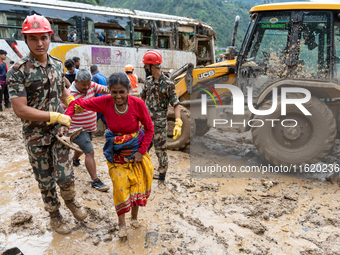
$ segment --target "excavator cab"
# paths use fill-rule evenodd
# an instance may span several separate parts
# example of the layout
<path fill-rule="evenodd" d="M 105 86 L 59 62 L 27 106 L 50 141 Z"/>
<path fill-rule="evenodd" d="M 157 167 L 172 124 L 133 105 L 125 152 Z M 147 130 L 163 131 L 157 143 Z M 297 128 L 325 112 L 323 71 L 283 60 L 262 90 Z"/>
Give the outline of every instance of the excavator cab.
<path fill-rule="evenodd" d="M 331 46 L 331 32 L 332 30 L 331 21 L 338 16 L 327 10 L 322 11 L 284 10 L 282 11 L 274 11 L 260 12 L 253 17 L 253 26 L 248 39 L 241 49 L 238 61 L 238 85 L 245 94 L 249 86 L 253 88 L 253 97 L 257 99 L 262 95 L 266 88 L 280 81 L 287 79 L 312 81 L 314 82 L 319 81 L 323 82 L 331 80 L 332 76 L 330 72 L 332 65 L 331 51 L 333 50 Z M 317 97 L 329 97 L 325 94 Z"/>
<path fill-rule="evenodd" d="M 262 156 L 269 162 L 276 165 L 297 165 L 312 164 L 318 162 L 329 153 L 340 130 L 340 4 L 307 2 L 258 5 L 250 9 L 250 20 L 241 48 L 237 51 L 234 44 L 228 50 L 231 60 L 210 65 L 203 68 L 190 66 L 183 74 L 176 77 L 176 91 L 184 107 L 190 109 L 191 127 L 192 134 L 204 135 L 211 126 L 224 131 L 230 130 L 231 123 L 237 123 L 239 132 L 243 132 L 251 130 L 254 144 Z M 232 42 L 235 42 L 238 18 L 236 20 Z M 301 102 L 292 105 L 282 102 Z M 242 103 L 244 109 L 239 109 Z M 234 113 L 237 105 L 238 112 Z"/>

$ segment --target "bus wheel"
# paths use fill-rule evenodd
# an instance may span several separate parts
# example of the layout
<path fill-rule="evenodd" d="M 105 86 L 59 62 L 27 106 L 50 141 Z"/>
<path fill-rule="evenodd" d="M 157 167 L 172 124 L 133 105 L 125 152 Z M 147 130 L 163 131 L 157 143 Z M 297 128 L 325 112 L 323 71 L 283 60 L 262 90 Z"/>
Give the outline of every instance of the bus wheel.
<path fill-rule="evenodd" d="M 207 120 L 195 119 L 196 129 L 195 135 L 198 136 L 204 136 L 210 129 L 210 128 L 207 123 Z"/>
<path fill-rule="evenodd" d="M 281 109 L 280 96 L 278 99 L 278 106 L 274 113 L 265 116 L 255 115 L 254 120 L 252 125 L 260 125 L 264 123 L 262 127 L 252 127 L 252 133 L 254 145 L 262 156 L 269 162 L 275 165 L 294 166 L 299 167 L 299 165 L 317 163 L 327 155 L 333 147 L 337 131 L 336 127 L 336 123 L 332 112 L 325 103 L 321 101 L 313 95 L 308 103 L 302 104 L 312 115 L 305 115 L 294 105 L 290 104 L 286 106 L 286 116 L 281 116 Z M 258 109 L 263 110 L 271 109 L 272 104 L 272 100 L 268 100 Z M 301 94 L 292 94 L 287 97 L 293 99 L 302 98 Z"/>
<path fill-rule="evenodd" d="M 190 111 L 184 107 L 180 105 L 181 111 L 181 119 L 183 123 L 181 136 L 176 140 L 173 139 L 173 131 L 175 124 L 175 118 L 174 109 L 170 106 L 169 109 L 167 119 L 167 125 L 168 123 L 167 132 L 167 145 L 169 150 L 179 150 L 185 148 L 190 142 L 190 132 L 195 133 L 195 130 L 196 126 L 191 124 L 190 121 Z"/>

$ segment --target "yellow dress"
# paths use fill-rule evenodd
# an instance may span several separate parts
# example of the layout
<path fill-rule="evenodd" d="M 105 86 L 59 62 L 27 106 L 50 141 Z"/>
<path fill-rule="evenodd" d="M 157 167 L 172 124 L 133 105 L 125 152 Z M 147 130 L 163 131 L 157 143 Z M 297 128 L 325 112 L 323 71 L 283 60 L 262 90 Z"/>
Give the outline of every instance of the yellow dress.
<path fill-rule="evenodd" d="M 113 184 L 113 194 L 116 211 L 119 216 L 130 211 L 130 208 L 134 206 L 145 206 L 150 195 L 154 169 L 149 155 L 145 152 L 141 163 L 137 163 L 135 167 L 132 163 L 118 164 L 116 163 L 114 164 L 107 161 L 107 163 L 109 170 L 109 174 Z"/>

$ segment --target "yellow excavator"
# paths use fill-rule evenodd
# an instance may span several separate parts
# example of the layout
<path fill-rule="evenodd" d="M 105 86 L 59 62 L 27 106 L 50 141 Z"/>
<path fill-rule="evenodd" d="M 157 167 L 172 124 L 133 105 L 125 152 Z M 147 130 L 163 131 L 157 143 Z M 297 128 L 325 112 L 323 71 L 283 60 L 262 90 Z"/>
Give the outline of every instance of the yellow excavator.
<path fill-rule="evenodd" d="M 229 60 L 203 67 L 194 68 L 193 64 L 188 63 L 172 75 L 182 107 L 183 130 L 180 139 L 173 141 L 171 131 L 174 117 L 171 112 L 168 118 L 169 132 L 168 148 L 173 149 L 183 149 L 194 136 L 204 135 L 212 127 L 226 131 L 236 127 L 240 133 L 251 130 L 254 144 L 263 158 L 274 165 L 299 165 L 316 163 L 325 157 L 333 147 L 340 125 L 340 3 L 299 2 L 295 3 L 265 4 L 253 7 L 250 11 L 250 21 L 240 49 L 234 48 L 239 18 L 236 17 L 232 43 L 225 52 Z"/>

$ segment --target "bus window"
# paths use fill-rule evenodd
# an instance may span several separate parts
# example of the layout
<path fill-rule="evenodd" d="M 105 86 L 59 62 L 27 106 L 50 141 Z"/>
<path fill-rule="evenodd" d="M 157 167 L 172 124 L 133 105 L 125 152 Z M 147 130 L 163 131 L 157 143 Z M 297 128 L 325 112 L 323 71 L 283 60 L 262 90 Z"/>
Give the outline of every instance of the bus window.
<path fill-rule="evenodd" d="M 156 27 L 155 34 L 156 35 L 157 35 L 156 47 L 166 49 L 171 49 L 176 45 L 172 42 L 174 42 L 174 24 L 173 22 L 165 21 L 156 21 L 155 24 L 155 29 Z"/>
<path fill-rule="evenodd" d="M 54 42 L 61 42 L 76 43 L 80 42 L 80 40 L 81 36 L 77 33 L 77 30 L 75 26 L 69 22 L 64 22 L 59 20 L 49 19 L 50 23 L 51 23 L 51 27 L 54 32 L 51 37 L 51 41 Z"/>
<path fill-rule="evenodd" d="M 67 20 L 54 19 L 49 17 L 45 17 L 50 21 L 52 28 L 54 32 L 52 36 L 52 41 L 55 42 L 63 42 L 76 43 L 80 42 L 81 35 L 80 34 L 80 30 L 77 30 L 76 25 L 76 18 L 71 18 Z"/>
<path fill-rule="evenodd" d="M 63 41 L 59 35 L 59 29 L 58 25 L 55 25 L 51 24 L 51 27 L 54 32 L 51 37 L 51 41 L 54 42 L 63 42 Z"/>
<path fill-rule="evenodd" d="M 130 37 L 130 25 L 131 23 L 129 18 L 121 17 L 117 17 L 104 15 L 86 14 L 85 21 L 85 43 L 92 44 L 108 45 L 117 46 L 131 46 Z"/>
<path fill-rule="evenodd" d="M 198 56 L 201 58 L 205 58 L 210 59 L 210 44 L 208 40 L 200 41 L 199 39 L 198 44 Z"/>
<path fill-rule="evenodd" d="M 109 29 L 106 31 L 107 39 L 106 41 L 108 45 L 115 46 L 120 46 L 120 45 L 117 40 L 116 38 L 118 34 L 118 31 L 113 29 Z"/>
<path fill-rule="evenodd" d="M 151 36 L 151 28 L 147 28 L 135 27 L 134 30 L 134 43 L 135 47 L 137 45 L 141 47 L 144 47 L 151 46 L 151 41 L 152 43 Z"/>
<path fill-rule="evenodd" d="M 165 36 L 158 36 L 158 48 L 162 48 L 169 49 L 170 47 L 169 41 L 169 37 Z"/>
<path fill-rule="evenodd" d="M 4 38 L 9 39 L 9 38 L 17 40 L 19 39 L 23 39 L 23 35 L 21 34 L 21 30 L 22 24 L 27 15 L 24 14 L 6 13 L 2 12 L 4 13 L 0 13 L 0 25 L 6 25 L 9 27 L 0 27 L 0 38 Z"/>
<path fill-rule="evenodd" d="M 179 49 L 182 50 L 186 51 L 190 51 L 194 50 L 195 46 L 194 34 L 193 32 L 191 33 L 179 33 Z"/>
<path fill-rule="evenodd" d="M 101 29 L 95 28 L 94 32 L 94 36 L 93 41 L 94 43 L 105 44 L 106 34 L 105 29 Z"/>
<path fill-rule="evenodd" d="M 179 39 L 178 44 L 179 42 L 178 48 L 181 50 L 190 51 L 194 49 L 194 29 L 196 29 L 192 26 L 179 26 L 178 29 L 178 35 Z"/>
<path fill-rule="evenodd" d="M 59 42 L 61 41 L 73 43 L 81 43 L 81 27 L 80 23 L 81 21 L 81 17 L 76 15 L 74 12 L 59 10 L 55 10 L 51 11 L 44 8 L 40 8 L 36 7 L 32 13 L 33 14 L 42 15 L 46 17 L 49 21 L 55 34 L 52 38 L 52 41 Z"/>
<path fill-rule="evenodd" d="M 129 37 L 124 30 L 120 30 L 117 35 L 116 37 L 117 39 L 116 38 L 117 43 L 121 46 L 130 46 L 129 40 L 128 36 Z"/>

